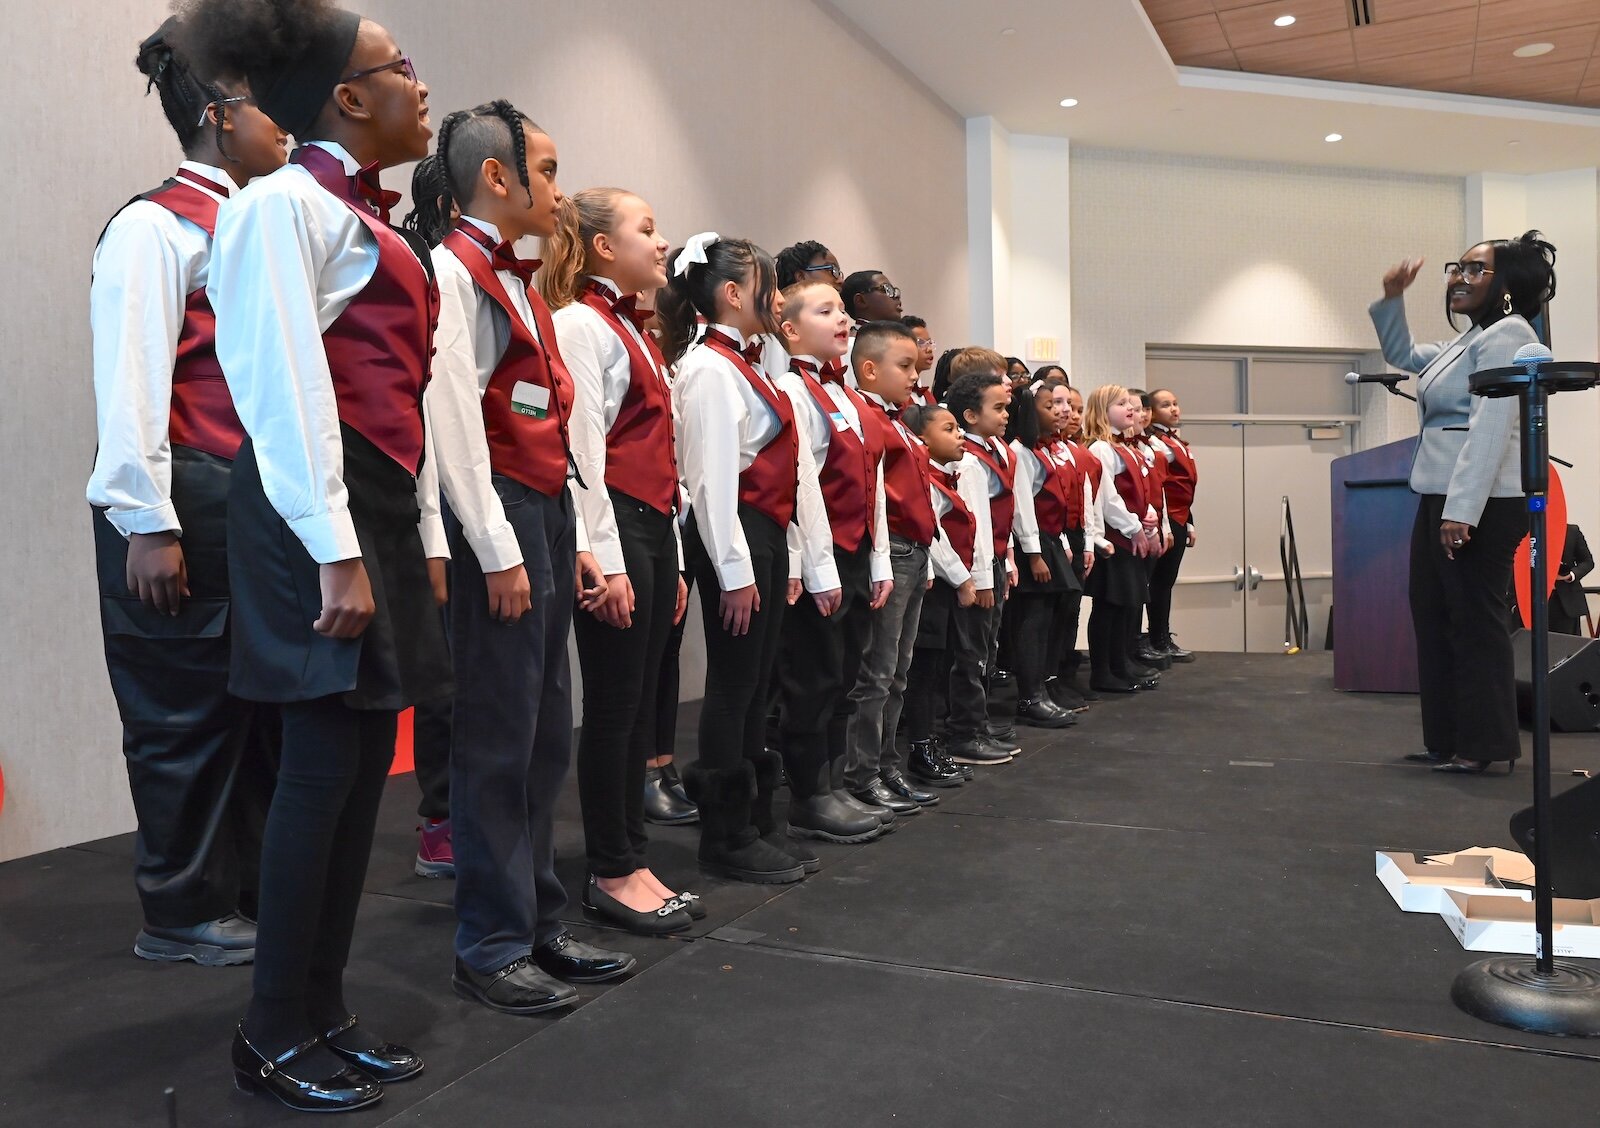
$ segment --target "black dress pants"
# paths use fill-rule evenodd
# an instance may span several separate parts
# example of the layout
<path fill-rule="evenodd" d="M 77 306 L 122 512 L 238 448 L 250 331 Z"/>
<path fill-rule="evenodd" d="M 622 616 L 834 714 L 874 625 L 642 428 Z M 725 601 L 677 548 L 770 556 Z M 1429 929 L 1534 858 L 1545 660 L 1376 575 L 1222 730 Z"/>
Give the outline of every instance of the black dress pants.
<path fill-rule="evenodd" d="M 415 776 L 420 793 L 418 816 L 430 820 L 444 820 L 450 818 L 449 795 L 449 770 L 452 727 L 453 696 L 445 696 L 416 704 L 413 710 L 413 757 Z M 448 607 L 443 612 L 447 638 L 448 634 Z"/>
<path fill-rule="evenodd" d="M 277 707 L 244 701 L 228 693 L 230 646 L 226 523 L 231 462 L 184 446 L 173 446 L 170 495 L 183 529 L 181 541 L 190 593 L 174 617 L 143 604 L 126 586 L 127 543 L 100 509 L 93 516 L 103 639 L 109 677 L 123 725 L 123 750 L 138 827 L 135 845 L 135 882 L 146 924 L 183 929 L 241 910 L 256 915 L 262 829 L 272 792 L 279 737 Z"/>
<path fill-rule="evenodd" d="M 851 695 L 870 636 L 872 625 L 870 565 L 872 548 L 870 538 L 849 553 L 834 546 L 833 554 L 841 582 L 841 605 L 831 616 L 822 616 L 808 591 L 785 613 L 777 677 L 781 703 L 781 747 L 791 790 L 798 796 L 808 797 L 832 790 L 832 765 L 843 759 L 848 751 L 848 726 L 856 707 Z"/>
<path fill-rule="evenodd" d="M 650 756 L 658 759 L 675 757 L 679 699 L 681 688 L 680 662 L 682 645 L 689 615 L 687 608 L 684 617 L 670 627 L 658 674 L 655 698 L 654 749 Z M 692 596 L 694 588 L 694 574 L 688 570 L 679 574 L 685 582 L 687 593 Z"/>
<path fill-rule="evenodd" d="M 788 562 L 785 530 L 757 509 L 741 504 L 739 512 L 760 597 L 760 607 L 751 617 L 747 634 L 735 636 L 723 626 L 720 613 L 721 582 L 701 537 L 692 510 L 685 533 L 685 554 L 700 589 L 707 664 L 705 695 L 700 716 L 698 767 L 704 770 L 738 769 L 746 759 L 758 760 L 764 748 L 769 692 L 785 615 Z"/>
<path fill-rule="evenodd" d="M 1442 495 L 1422 495 L 1419 502 L 1410 555 L 1410 603 L 1417 644 L 1424 745 L 1433 754 L 1473 760 L 1510 760 L 1520 755 L 1513 655 L 1507 612 L 1515 552 L 1529 525 L 1522 498 L 1490 498 L 1468 544 L 1454 550 L 1454 561 L 1446 558 L 1439 533 L 1445 499 Z"/>
<path fill-rule="evenodd" d="M 1169 518 L 1169 525 L 1173 538 L 1173 547 L 1155 561 L 1150 577 L 1148 604 L 1149 635 L 1153 643 L 1162 644 L 1168 640 L 1171 632 L 1170 621 L 1173 593 L 1186 549 L 1188 532 L 1184 524 Z"/>
<path fill-rule="evenodd" d="M 577 752 L 578 783 L 590 871 L 600 878 L 623 878 L 646 866 L 647 837 L 643 809 L 645 762 L 656 753 L 657 694 L 660 683 L 660 668 L 671 631 L 678 577 L 674 518 L 617 491 L 610 491 L 626 569 L 636 599 L 630 628 L 613 628 L 589 613 L 576 614 L 574 628 L 584 684 L 584 719 Z"/>

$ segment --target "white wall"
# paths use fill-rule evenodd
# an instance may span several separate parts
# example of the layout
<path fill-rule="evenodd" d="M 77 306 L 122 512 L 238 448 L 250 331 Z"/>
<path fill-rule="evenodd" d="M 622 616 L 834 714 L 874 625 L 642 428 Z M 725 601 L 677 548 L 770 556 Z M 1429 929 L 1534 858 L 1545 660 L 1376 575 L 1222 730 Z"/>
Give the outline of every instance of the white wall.
<path fill-rule="evenodd" d="M 666 233 L 678 239 L 705 228 L 747 235 L 773 250 L 797 239 L 818 238 L 834 249 L 846 269 L 883 268 L 906 290 L 906 311 L 923 314 L 947 341 L 967 335 L 963 125 L 957 117 L 812 4 L 785 0 L 639 0 L 616 8 L 504 0 L 374 0 L 364 10 L 391 29 L 430 85 L 435 116 L 494 97 L 509 97 L 550 131 L 560 150 L 562 187 L 620 183 L 650 198 Z M 179 159 L 169 130 L 131 63 L 136 45 L 168 14 L 165 0 L 69 1 L 35 8 L 33 30 L 52 50 L 15 53 L 0 75 L 0 91 L 10 105 L 35 109 L 6 115 L 2 148 L 28 167 L 27 221 L 0 226 L 0 256 L 17 265 L 0 317 L 12 375 L 0 425 L 7 475 L 4 541 L 0 543 L 0 622 L 5 623 L 0 687 L 0 765 L 7 796 L 0 816 L 0 860 L 131 829 L 117 726 L 99 646 L 89 515 L 81 494 L 95 446 L 85 299 L 92 243 L 113 208 L 166 175 Z"/>
<path fill-rule="evenodd" d="M 1026 344 L 1032 338 L 1054 338 L 1058 344 L 1057 362 L 1070 369 L 1072 326 L 1071 228 L 1068 206 L 1071 167 L 1069 145 L 1066 139 L 1014 134 L 1010 139 L 1011 223 L 1014 232 L 1010 257 L 1011 273 L 1009 322 L 997 336 L 997 346 L 1004 354 L 1022 357 L 1035 369 L 1044 359 L 1030 355 Z"/>
<path fill-rule="evenodd" d="M 1072 374 L 1088 388 L 1110 381 L 1141 385 L 1146 344 L 1372 349 L 1376 343 L 1366 311 L 1388 266 L 1408 255 L 1425 254 L 1430 264 L 1410 305 L 1413 329 L 1420 340 L 1451 335 L 1442 311 L 1442 280 L 1432 277 L 1432 265 L 1456 257 L 1463 242 L 1463 185 L 1460 179 L 1179 157 L 1074 147 L 1071 184 Z"/>

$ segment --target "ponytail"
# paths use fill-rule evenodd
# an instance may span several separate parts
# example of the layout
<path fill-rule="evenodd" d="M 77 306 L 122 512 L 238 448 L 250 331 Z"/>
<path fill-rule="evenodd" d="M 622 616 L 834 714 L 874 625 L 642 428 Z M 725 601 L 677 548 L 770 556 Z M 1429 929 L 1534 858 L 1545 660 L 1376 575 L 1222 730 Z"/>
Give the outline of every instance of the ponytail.
<path fill-rule="evenodd" d="M 589 256 L 596 236 L 615 232 L 618 222 L 618 202 L 632 194 L 618 188 L 599 187 L 585 189 L 563 199 L 559 209 L 557 231 L 542 241 L 541 256 L 544 264 L 539 277 L 539 289 L 552 310 L 575 304 L 583 288 L 582 278 L 589 273 Z"/>

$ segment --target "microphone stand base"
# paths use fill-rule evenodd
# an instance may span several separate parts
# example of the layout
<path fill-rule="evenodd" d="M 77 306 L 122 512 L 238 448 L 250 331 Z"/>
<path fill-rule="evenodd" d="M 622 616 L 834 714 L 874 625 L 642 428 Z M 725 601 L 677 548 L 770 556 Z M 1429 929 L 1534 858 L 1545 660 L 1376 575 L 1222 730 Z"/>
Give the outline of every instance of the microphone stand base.
<path fill-rule="evenodd" d="M 1485 959 L 1467 967 L 1457 976 L 1452 988 L 1452 1000 L 1462 1011 L 1486 1022 L 1538 1034 L 1578 1037 L 1600 1037 L 1600 971 L 1570 961 L 1554 960 L 1552 974 L 1540 974 L 1534 956 L 1501 955 Z"/>

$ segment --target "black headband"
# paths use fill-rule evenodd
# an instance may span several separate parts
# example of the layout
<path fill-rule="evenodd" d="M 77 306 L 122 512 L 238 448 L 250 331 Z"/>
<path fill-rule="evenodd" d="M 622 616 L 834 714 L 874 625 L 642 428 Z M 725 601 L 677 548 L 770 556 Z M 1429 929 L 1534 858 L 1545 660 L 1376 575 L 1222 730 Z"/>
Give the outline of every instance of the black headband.
<path fill-rule="evenodd" d="M 361 17 L 356 13 L 340 10 L 333 13 L 327 25 L 314 37 L 301 54 L 280 66 L 251 72 L 248 76 L 250 87 L 259 108 L 279 127 L 298 138 L 310 130 L 347 67 L 354 48 Z"/>

